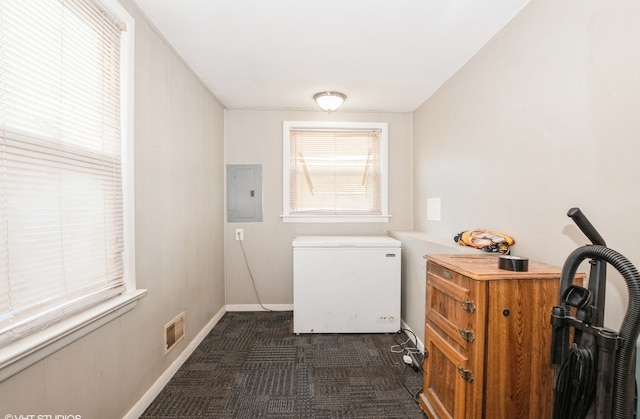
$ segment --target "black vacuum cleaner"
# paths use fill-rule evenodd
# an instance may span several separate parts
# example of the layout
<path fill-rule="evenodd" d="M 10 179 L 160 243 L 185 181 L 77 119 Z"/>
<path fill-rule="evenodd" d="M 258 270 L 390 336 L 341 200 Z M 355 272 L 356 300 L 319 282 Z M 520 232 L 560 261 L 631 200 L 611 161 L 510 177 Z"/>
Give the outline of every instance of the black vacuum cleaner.
<path fill-rule="evenodd" d="M 635 361 L 636 343 L 640 330 L 640 275 L 635 267 L 624 256 L 607 247 L 603 239 L 579 208 L 571 208 L 567 214 L 592 243 L 574 250 L 565 261 L 560 279 L 559 305 L 553 308 L 551 317 L 552 331 L 552 349 L 551 358 L 555 368 L 553 419 L 631 419 L 633 415 L 635 388 Z M 604 327 L 606 268 L 608 262 L 624 277 L 628 291 L 628 306 L 619 333 Z M 586 259 L 590 259 L 590 271 L 587 289 L 574 283 L 577 267 Z"/>

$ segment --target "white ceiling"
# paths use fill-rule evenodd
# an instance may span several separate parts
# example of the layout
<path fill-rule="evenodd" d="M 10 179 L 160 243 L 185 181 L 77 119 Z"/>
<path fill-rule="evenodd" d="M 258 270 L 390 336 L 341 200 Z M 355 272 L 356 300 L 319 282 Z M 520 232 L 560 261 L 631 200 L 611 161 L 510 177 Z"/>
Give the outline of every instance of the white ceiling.
<path fill-rule="evenodd" d="M 318 109 L 312 99 L 314 93 L 326 90 L 338 90 L 348 95 L 342 110 L 401 112 L 412 112 L 461 67 L 530 0 L 134 0 L 183 59 L 228 109 Z"/>

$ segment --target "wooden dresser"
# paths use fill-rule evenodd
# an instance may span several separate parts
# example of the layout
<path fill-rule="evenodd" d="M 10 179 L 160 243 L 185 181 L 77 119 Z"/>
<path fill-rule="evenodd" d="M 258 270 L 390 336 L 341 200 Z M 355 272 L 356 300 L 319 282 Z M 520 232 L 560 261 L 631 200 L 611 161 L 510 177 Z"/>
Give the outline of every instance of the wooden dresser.
<path fill-rule="evenodd" d="M 529 419 L 551 418 L 553 398 L 553 368 L 550 361 L 550 346 L 551 334 L 550 317 L 553 306 L 557 305 L 561 268 L 531 261 L 526 272 L 515 272 L 498 269 L 498 255 L 427 255 L 427 285 L 425 339 L 424 385 L 419 404 L 430 419 L 446 418 Z"/>

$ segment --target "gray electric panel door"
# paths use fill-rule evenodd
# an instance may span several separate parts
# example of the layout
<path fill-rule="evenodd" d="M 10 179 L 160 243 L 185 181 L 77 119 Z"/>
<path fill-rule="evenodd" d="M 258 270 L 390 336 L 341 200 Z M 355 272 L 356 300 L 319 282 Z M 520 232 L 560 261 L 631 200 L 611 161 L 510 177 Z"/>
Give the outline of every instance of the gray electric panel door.
<path fill-rule="evenodd" d="M 263 217 L 262 212 L 262 165 L 227 165 L 227 222 L 261 222 Z"/>

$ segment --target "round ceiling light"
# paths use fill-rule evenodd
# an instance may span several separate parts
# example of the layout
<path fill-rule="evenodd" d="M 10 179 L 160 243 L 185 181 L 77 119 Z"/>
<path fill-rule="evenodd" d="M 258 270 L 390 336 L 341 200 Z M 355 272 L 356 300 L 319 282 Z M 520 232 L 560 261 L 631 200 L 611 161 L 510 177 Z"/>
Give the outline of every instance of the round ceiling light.
<path fill-rule="evenodd" d="M 326 91 L 314 94 L 313 98 L 321 109 L 325 111 L 330 112 L 337 110 L 342 104 L 346 100 L 347 96 L 343 93 L 332 91 Z"/>

